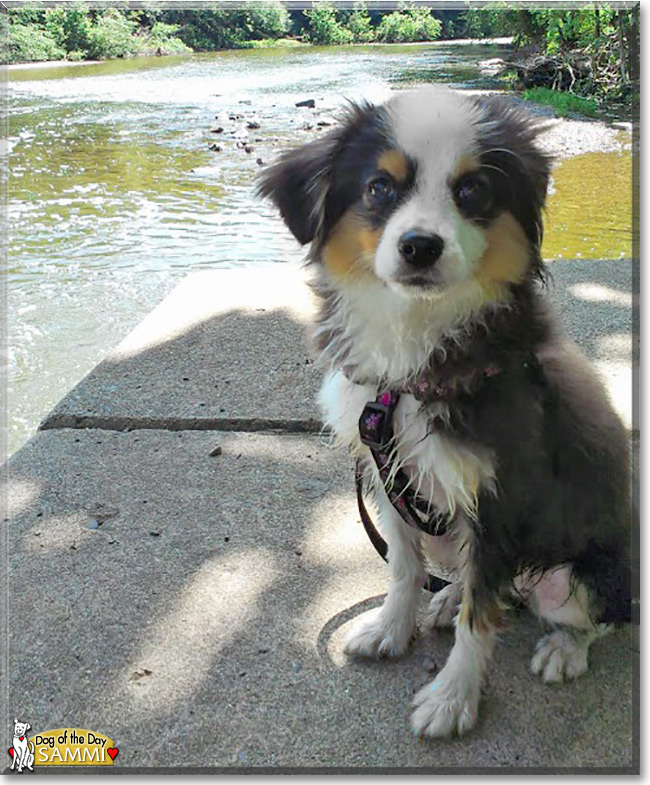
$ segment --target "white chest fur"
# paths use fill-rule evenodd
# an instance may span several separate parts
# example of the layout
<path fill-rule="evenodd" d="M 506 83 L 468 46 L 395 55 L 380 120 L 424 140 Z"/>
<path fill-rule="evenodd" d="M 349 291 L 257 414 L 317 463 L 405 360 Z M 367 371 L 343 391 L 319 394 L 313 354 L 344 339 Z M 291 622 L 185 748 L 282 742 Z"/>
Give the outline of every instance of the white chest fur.
<path fill-rule="evenodd" d="M 453 441 L 432 429 L 429 414 L 421 409 L 421 405 L 411 394 L 402 394 L 394 415 L 395 451 L 396 462 L 409 476 L 412 486 L 421 497 L 428 500 L 440 511 L 455 512 L 458 507 L 472 515 L 479 489 L 493 482 L 494 474 L 493 462 L 488 454 Z M 352 383 L 340 370 L 327 375 L 319 395 L 319 403 L 323 411 L 325 424 L 333 430 L 339 443 L 348 447 L 356 455 L 362 455 L 368 448 L 361 444 L 358 431 L 358 422 L 366 402 L 376 399 L 378 392 L 375 386 Z"/>

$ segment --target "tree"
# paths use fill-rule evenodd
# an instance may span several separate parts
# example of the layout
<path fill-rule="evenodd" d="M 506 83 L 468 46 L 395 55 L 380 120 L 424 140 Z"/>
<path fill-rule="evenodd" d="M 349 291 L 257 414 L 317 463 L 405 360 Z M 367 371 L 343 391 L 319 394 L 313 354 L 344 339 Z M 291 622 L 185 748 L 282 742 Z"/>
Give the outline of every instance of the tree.
<path fill-rule="evenodd" d="M 354 9 L 349 15 L 346 22 L 346 26 L 351 32 L 356 43 L 368 43 L 374 41 L 376 33 L 369 14 L 365 5 L 366 4 L 362 2 L 355 5 Z"/>
<path fill-rule="evenodd" d="M 338 45 L 353 43 L 353 33 L 344 27 L 339 15 L 333 6 L 325 0 L 321 0 L 309 10 L 303 12 L 309 24 L 308 38 L 313 44 Z"/>
<path fill-rule="evenodd" d="M 96 59 L 124 57 L 135 55 L 140 47 L 140 41 L 133 34 L 137 23 L 129 19 L 117 9 L 109 8 L 98 17 L 95 24 L 91 28 L 89 34 L 89 40 L 87 52 L 89 57 Z"/>
<path fill-rule="evenodd" d="M 88 8 L 82 3 L 78 3 L 74 6 L 65 8 L 50 8 L 45 11 L 44 20 L 45 29 L 62 49 L 67 52 L 74 51 L 87 53 L 90 47 L 92 23 Z"/>
<path fill-rule="evenodd" d="M 387 15 L 383 17 L 377 31 L 377 39 L 388 42 L 411 42 L 436 40 L 439 36 L 442 28 L 441 22 L 435 18 L 430 8 L 422 7 L 407 8 L 407 7 Z"/>

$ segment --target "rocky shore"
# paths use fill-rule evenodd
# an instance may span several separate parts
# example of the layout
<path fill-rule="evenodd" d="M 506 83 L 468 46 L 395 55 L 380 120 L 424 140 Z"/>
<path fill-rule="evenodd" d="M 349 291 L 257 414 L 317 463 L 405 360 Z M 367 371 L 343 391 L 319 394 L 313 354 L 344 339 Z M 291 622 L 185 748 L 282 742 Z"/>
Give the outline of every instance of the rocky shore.
<path fill-rule="evenodd" d="M 247 102 L 242 102 L 241 111 L 215 116 L 216 124 L 211 130 L 212 137 L 208 147 L 217 154 L 227 154 L 233 146 L 236 151 L 254 155 L 257 165 L 262 166 L 268 163 L 280 152 L 290 147 L 305 143 L 337 126 L 340 108 L 313 96 L 306 96 L 297 101 L 293 110 L 296 114 L 292 124 L 295 130 L 290 136 L 265 128 L 265 117 Z M 476 95 L 488 95 L 503 94 L 514 104 L 547 124 L 547 130 L 540 138 L 540 143 L 549 154 L 558 159 L 594 152 L 621 152 L 631 145 L 632 123 L 620 122 L 607 122 L 602 120 L 556 117 L 552 108 L 524 100 L 515 94 L 496 91 L 464 91 Z"/>

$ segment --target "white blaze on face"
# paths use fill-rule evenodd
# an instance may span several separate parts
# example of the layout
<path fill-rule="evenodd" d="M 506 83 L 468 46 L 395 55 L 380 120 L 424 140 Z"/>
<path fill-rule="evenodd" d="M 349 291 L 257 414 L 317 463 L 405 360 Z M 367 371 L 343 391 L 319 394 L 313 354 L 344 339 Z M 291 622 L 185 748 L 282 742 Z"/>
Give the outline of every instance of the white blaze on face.
<path fill-rule="evenodd" d="M 416 179 L 412 193 L 388 220 L 376 253 L 375 270 L 377 276 L 390 283 L 404 265 L 398 251 L 398 240 L 404 232 L 415 230 L 439 235 L 445 243 L 443 254 L 436 264 L 437 275 L 443 287 L 465 280 L 485 250 L 486 242 L 483 231 L 462 216 L 455 205 L 450 188 L 450 178 L 456 166 L 466 157 L 472 156 L 477 150 L 476 126 L 481 117 L 481 110 L 475 104 L 449 89 L 438 86 L 426 88 L 396 96 L 388 107 L 395 136 L 400 149 L 417 164 Z"/>

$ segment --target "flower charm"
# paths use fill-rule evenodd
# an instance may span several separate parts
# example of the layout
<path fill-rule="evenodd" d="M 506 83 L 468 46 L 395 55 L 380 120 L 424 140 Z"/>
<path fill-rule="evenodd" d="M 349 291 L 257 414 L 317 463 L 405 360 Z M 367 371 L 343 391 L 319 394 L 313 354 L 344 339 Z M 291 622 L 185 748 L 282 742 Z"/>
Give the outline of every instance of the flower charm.
<path fill-rule="evenodd" d="M 379 414 L 374 413 L 367 416 L 365 423 L 368 428 L 373 430 L 377 428 L 381 419 Z"/>

